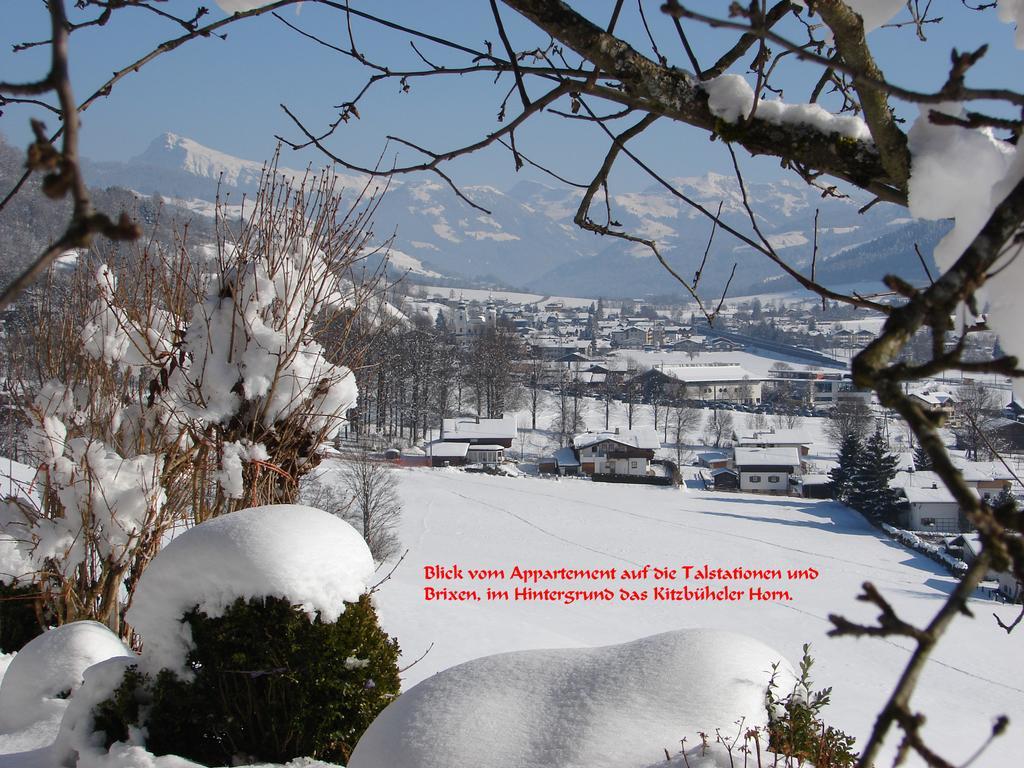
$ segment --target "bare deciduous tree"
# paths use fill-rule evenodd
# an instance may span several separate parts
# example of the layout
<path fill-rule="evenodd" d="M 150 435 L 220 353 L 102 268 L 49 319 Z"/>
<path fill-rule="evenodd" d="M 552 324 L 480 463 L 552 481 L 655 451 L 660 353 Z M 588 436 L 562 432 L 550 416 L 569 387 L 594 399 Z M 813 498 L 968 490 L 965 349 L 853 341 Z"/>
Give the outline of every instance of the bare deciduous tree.
<path fill-rule="evenodd" d="M 725 444 L 731 437 L 733 429 L 733 414 L 728 410 L 712 409 L 708 414 L 705 422 L 704 431 L 705 443 L 717 448 Z"/>
<path fill-rule="evenodd" d="M 387 463 L 373 458 L 366 454 L 346 459 L 342 469 L 342 481 L 350 503 L 342 516 L 350 521 L 361 533 L 376 561 L 383 560 L 397 553 L 399 546 L 396 530 L 401 516 L 402 506 L 398 491 L 397 471 Z"/>
<path fill-rule="evenodd" d="M 845 438 L 852 435 L 862 440 L 875 431 L 875 416 L 869 405 L 859 398 L 853 399 L 840 399 L 829 412 L 823 428 L 824 434 L 837 448 Z"/>
<path fill-rule="evenodd" d="M 672 404 L 668 420 L 670 421 L 676 450 L 677 465 L 681 464 L 685 436 L 698 427 L 701 422 L 702 415 L 699 410 L 687 404 L 682 400 L 678 400 Z"/>

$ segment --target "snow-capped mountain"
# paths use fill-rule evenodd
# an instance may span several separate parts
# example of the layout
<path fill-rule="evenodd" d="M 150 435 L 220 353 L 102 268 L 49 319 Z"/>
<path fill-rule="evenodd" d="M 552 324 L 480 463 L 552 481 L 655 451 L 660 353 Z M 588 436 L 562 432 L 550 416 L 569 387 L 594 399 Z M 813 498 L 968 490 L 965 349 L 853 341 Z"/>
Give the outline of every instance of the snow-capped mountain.
<path fill-rule="evenodd" d="M 396 249 L 402 253 L 401 268 L 427 277 L 429 273 L 566 295 L 633 296 L 682 292 L 646 246 L 581 230 L 572 222 L 583 194 L 580 189 L 556 188 L 526 180 L 506 192 L 487 186 L 469 186 L 461 191 L 485 211 L 471 207 L 435 176 L 393 178 L 374 216 L 374 227 L 380 241 L 394 233 Z M 656 241 L 666 260 L 689 281 L 700 265 L 711 233 L 711 221 L 698 207 L 715 214 L 721 204 L 721 221 L 755 243 L 764 238 L 788 264 L 807 272 L 817 239 L 817 270 L 822 276 L 856 250 L 858 280 L 879 280 L 892 263 L 892 252 L 878 269 L 862 245 L 909 227 L 905 209 L 880 203 L 859 214 L 867 199 L 826 196 L 796 179 L 747 184 L 747 195 L 759 232 L 752 226 L 739 183 L 732 177 L 711 173 L 705 176 L 672 179 L 673 191 L 653 185 L 644 190 L 612 192 L 611 228 Z M 236 196 L 254 194 L 265 165 L 211 149 L 185 137 L 165 133 L 129 163 L 90 164 L 86 169 L 92 184 L 125 186 L 138 191 L 192 202 L 194 211 L 203 207 L 195 201 L 211 201 L 218 191 Z M 719 226 L 702 273 L 700 290 L 708 294 L 719 292 L 736 264 L 731 292 L 760 287 L 780 270 L 756 249 Z M 589 212 L 598 224 L 609 224 L 603 201 Z M 363 179 L 350 175 L 341 182 L 348 190 L 360 190 Z M 287 175 L 301 176 L 303 172 L 280 168 Z"/>

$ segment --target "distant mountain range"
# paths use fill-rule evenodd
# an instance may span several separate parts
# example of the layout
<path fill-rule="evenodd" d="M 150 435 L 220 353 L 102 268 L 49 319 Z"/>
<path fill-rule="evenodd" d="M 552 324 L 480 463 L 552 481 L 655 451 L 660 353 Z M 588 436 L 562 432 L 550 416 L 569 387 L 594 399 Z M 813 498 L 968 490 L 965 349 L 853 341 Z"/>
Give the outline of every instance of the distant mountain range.
<path fill-rule="evenodd" d="M 683 293 L 645 246 L 581 231 L 572 221 L 583 193 L 579 189 L 549 187 L 535 182 L 521 182 L 507 192 L 482 185 L 461 190 L 490 214 L 471 208 L 440 180 L 426 176 L 394 179 L 376 212 L 374 229 L 381 237 L 396 233 L 394 266 L 426 281 L 444 278 L 560 295 L 634 297 Z M 915 241 L 929 258 L 935 243 L 948 225 L 910 220 L 905 209 L 880 203 L 859 214 L 868 199 L 827 197 L 795 179 L 751 184 L 746 189 L 761 233 L 792 267 L 809 272 L 818 210 L 816 274 L 823 280 L 877 284 L 888 271 L 926 280 L 914 247 Z M 639 192 L 612 193 L 611 210 L 617 229 L 657 241 L 666 260 L 684 277 L 691 280 L 701 261 L 712 229 L 709 220 L 680 196 L 715 212 L 721 203 L 723 221 L 756 241 L 736 179 L 712 173 L 706 176 L 672 179 L 677 195 L 655 185 Z M 235 201 L 256 191 L 264 163 L 236 158 L 171 133 L 156 138 L 142 154 L 126 163 L 88 163 L 85 170 L 91 185 L 125 187 L 147 195 L 160 195 L 198 211 L 208 210 L 218 191 Z M 700 289 L 709 295 L 719 291 L 736 263 L 731 295 L 790 289 L 796 286 L 760 253 L 720 229 L 713 240 Z M 349 189 L 359 189 L 363 180 L 351 175 L 344 180 Z M 590 213 L 598 223 L 605 214 L 603 202 Z"/>

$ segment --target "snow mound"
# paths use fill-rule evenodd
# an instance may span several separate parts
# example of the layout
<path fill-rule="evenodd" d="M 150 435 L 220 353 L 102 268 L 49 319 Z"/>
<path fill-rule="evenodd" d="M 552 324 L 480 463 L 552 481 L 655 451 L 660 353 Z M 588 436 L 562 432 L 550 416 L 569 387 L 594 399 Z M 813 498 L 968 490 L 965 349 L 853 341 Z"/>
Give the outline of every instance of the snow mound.
<path fill-rule="evenodd" d="M 9 732 L 28 727 L 38 720 L 48 719 L 65 710 L 67 694 L 76 690 L 82 685 L 84 670 L 109 658 L 133 656 L 116 635 L 103 625 L 93 621 L 79 621 L 48 630 L 25 645 L 15 656 L 8 667 L 0 685 L 0 729 Z"/>
<path fill-rule="evenodd" d="M 594 648 L 524 651 L 485 657 L 445 670 L 406 691 L 377 717 L 358 743 L 348 768 L 441 768 L 478 764 L 484 755 L 488 764 L 529 768 L 603 768 L 641 768 L 664 760 L 664 748 L 672 749 L 682 738 L 697 739 L 697 731 L 734 733 L 741 717 L 746 728 L 766 724 L 765 695 L 772 664 L 783 659 L 780 654 L 753 638 L 730 632 L 682 629 L 618 645 Z"/>
<path fill-rule="evenodd" d="M 167 668 L 186 675 L 185 662 L 192 640 L 190 627 L 180 619 L 195 607 L 212 617 L 220 616 L 236 599 L 267 596 L 287 599 L 313 617 L 317 612 L 323 621 L 333 622 L 344 612 L 346 602 L 355 602 L 367 589 L 375 567 L 368 547 L 352 526 L 337 517 L 319 509 L 298 505 L 273 505 L 242 510 L 202 523 L 173 540 L 151 563 L 140 580 L 127 620 L 144 639 L 143 664 L 149 670 Z"/>

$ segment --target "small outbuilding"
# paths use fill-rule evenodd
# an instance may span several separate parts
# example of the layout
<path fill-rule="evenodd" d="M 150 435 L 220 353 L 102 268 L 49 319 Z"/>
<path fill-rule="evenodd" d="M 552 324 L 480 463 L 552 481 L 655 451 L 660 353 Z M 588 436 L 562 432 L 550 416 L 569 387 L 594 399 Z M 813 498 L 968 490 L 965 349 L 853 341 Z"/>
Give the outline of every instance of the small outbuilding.
<path fill-rule="evenodd" d="M 462 466 L 467 464 L 467 454 L 471 444 L 463 442 L 434 441 L 426 446 L 426 451 L 430 467 Z"/>
<path fill-rule="evenodd" d="M 710 474 L 712 479 L 713 486 L 715 490 L 737 490 L 739 487 L 739 479 L 738 474 L 735 470 L 725 467 L 722 467 L 711 470 Z"/>

